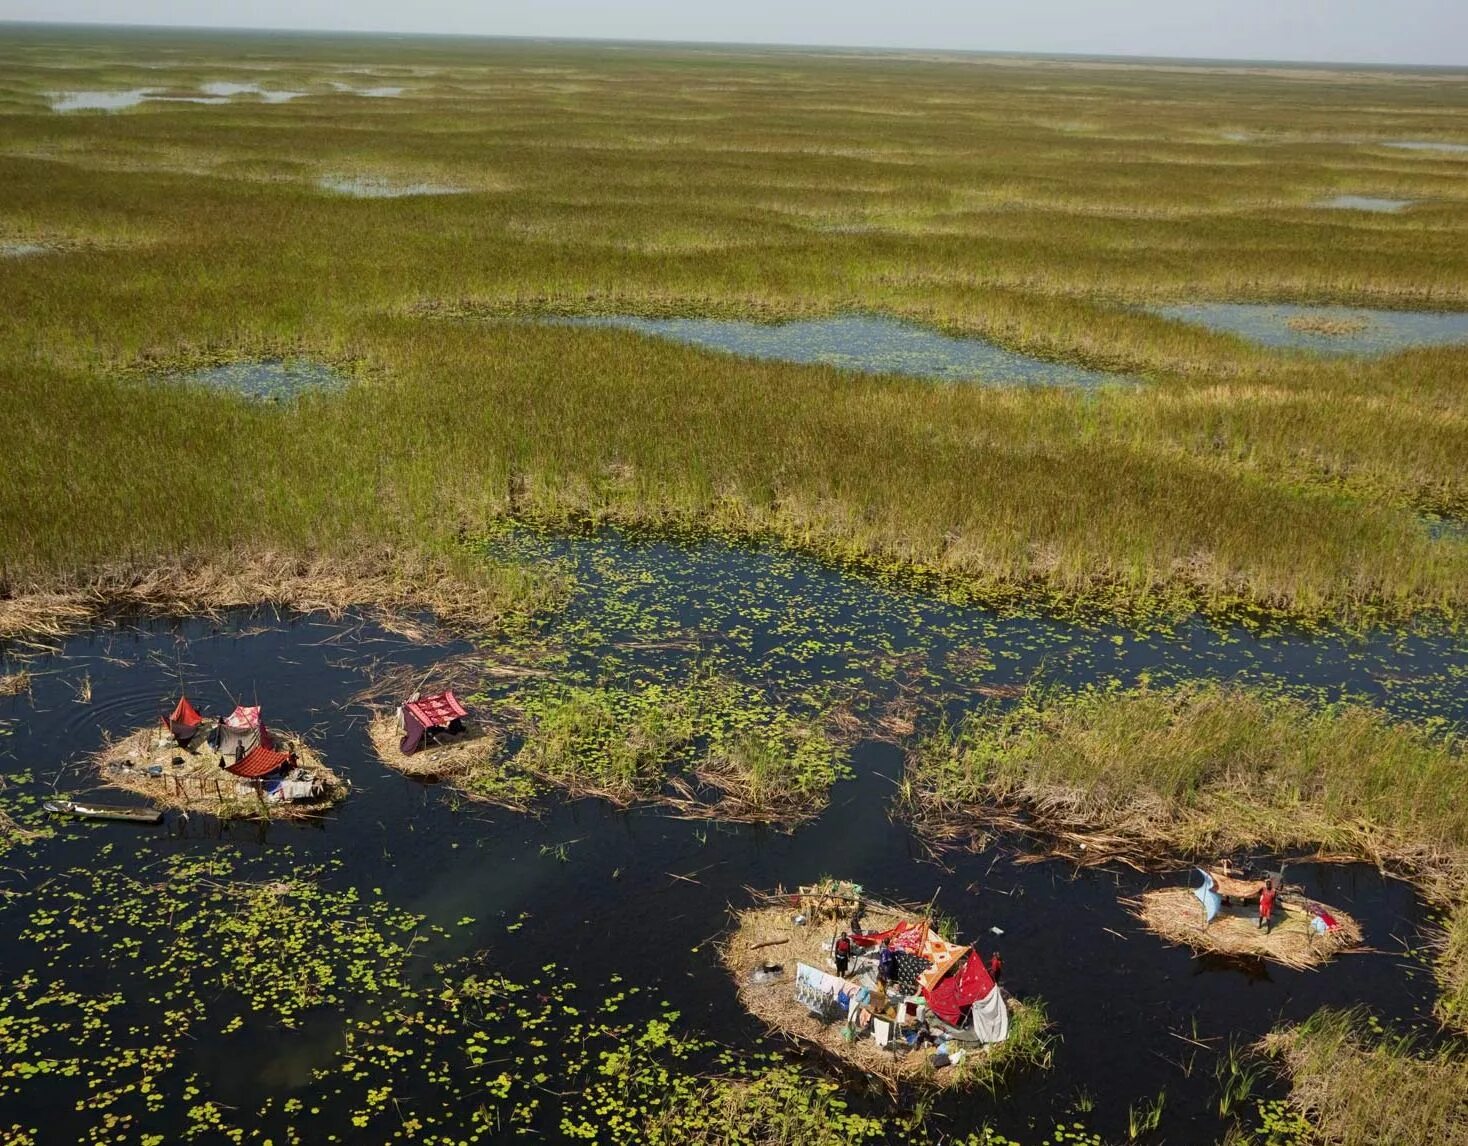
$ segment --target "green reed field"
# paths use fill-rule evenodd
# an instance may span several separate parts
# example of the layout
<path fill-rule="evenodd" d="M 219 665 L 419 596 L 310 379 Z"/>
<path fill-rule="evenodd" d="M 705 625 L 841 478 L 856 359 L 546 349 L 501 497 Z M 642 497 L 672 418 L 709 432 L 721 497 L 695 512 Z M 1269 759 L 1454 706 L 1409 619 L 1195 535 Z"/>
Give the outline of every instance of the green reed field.
<path fill-rule="evenodd" d="M 0 33 L 0 243 L 42 245 L 47 253 L 0 258 L 0 550 L 11 589 L 50 587 L 119 563 L 143 568 L 183 553 L 267 550 L 327 557 L 385 543 L 434 553 L 512 513 L 710 528 L 779 539 L 840 558 L 934 569 L 994 599 L 1081 601 L 1106 607 L 1282 610 L 1321 618 L 1461 614 L 1468 603 L 1468 541 L 1430 536 L 1422 515 L 1468 516 L 1468 346 L 1356 361 L 1277 352 L 1138 312 L 1135 303 L 1222 300 L 1337 302 L 1392 308 L 1468 309 L 1468 156 L 1382 147 L 1389 140 L 1468 141 L 1468 77 L 1459 74 L 1148 67 L 995 58 L 441 40 L 70 32 L 9 26 Z M 990 337 L 1011 348 L 1142 376 L 1144 386 L 1099 392 L 993 389 L 736 359 L 624 333 L 528 324 L 529 316 L 602 312 L 781 317 L 869 311 Z M 149 382 L 150 376 L 203 362 L 301 355 L 346 369 L 358 385 L 281 408 Z M 116 112 L 53 112 L 47 92 L 145 87 L 183 97 L 219 81 L 306 92 L 284 104 L 245 94 L 216 105 L 154 101 Z M 466 193 L 358 200 L 320 188 L 333 176 L 449 185 Z M 1400 215 L 1324 210 L 1311 204 L 1337 193 L 1420 199 Z"/>

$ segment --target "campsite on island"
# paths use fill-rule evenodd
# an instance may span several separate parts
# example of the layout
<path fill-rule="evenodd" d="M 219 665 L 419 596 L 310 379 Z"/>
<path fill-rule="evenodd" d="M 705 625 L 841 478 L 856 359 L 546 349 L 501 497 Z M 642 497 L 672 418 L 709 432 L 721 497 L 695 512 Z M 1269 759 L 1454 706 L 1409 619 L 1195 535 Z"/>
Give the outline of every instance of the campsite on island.
<path fill-rule="evenodd" d="M 455 1143 L 525 1140 L 708 1146 L 1035 1146 L 1468 1144 L 1468 245 L 1468 88 L 1458 71 L 672 44 L 4 26 L 0 30 L 0 1044 L 0 1143 Z"/>

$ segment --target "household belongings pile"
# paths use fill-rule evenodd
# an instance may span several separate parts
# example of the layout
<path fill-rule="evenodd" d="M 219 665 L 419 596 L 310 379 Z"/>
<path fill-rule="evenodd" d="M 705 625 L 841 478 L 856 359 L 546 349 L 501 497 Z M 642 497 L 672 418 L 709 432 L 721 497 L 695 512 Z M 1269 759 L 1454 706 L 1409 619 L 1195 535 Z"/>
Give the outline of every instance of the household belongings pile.
<path fill-rule="evenodd" d="M 399 717 L 403 732 L 399 747 L 401 754 L 410 755 L 446 736 L 462 734 L 465 730 L 464 719 L 469 715 L 452 690 L 407 701 L 400 708 Z"/>
<path fill-rule="evenodd" d="M 260 706 L 236 706 L 229 716 L 218 719 L 204 741 L 210 755 L 217 755 L 219 767 L 241 780 L 236 789 L 242 794 L 253 795 L 258 791 L 269 802 L 294 802 L 320 798 L 324 791 L 322 780 L 300 767 L 296 752 L 291 746 L 279 747 L 262 719 Z M 204 720 L 185 697 L 181 697 L 171 715 L 161 721 L 180 748 L 189 748 Z"/>
<path fill-rule="evenodd" d="M 804 963 L 796 964 L 795 999 L 824 1021 L 845 1021 L 850 1041 L 870 1034 L 879 1047 L 917 1046 L 925 1027 L 939 1043 L 934 1066 L 960 1061 L 964 1052 L 949 1044 L 988 1044 L 1006 1041 L 1009 1033 L 1009 1013 L 1001 991 L 975 948 L 948 942 L 925 922 L 912 924 L 903 919 L 886 931 L 851 934 L 853 946 L 863 952 L 849 969 L 855 975 L 845 980 Z M 874 955 L 884 939 L 897 955 L 897 975 L 885 984 L 877 981 Z"/>

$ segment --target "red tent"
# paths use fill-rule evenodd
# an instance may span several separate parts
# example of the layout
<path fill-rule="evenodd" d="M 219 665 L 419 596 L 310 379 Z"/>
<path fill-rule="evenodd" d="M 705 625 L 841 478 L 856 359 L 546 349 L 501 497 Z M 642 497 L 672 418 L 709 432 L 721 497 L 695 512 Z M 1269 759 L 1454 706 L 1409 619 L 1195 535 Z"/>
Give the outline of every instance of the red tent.
<path fill-rule="evenodd" d="M 405 755 L 412 754 L 421 748 L 430 731 L 456 733 L 463 730 L 462 720 L 469 713 L 450 690 L 439 694 L 405 702 L 401 711 L 404 731 L 399 750 Z"/>
<path fill-rule="evenodd" d="M 978 954 L 971 950 L 956 969 L 939 979 L 937 983 L 923 992 L 930 1010 L 940 1019 L 952 1026 L 958 1025 L 962 1010 L 987 997 L 996 988 L 993 980 Z"/>
<path fill-rule="evenodd" d="M 186 696 L 181 696 L 171 714 L 162 719 L 162 723 L 167 727 L 180 745 L 187 745 L 203 722 L 203 718 L 195 709 Z"/>

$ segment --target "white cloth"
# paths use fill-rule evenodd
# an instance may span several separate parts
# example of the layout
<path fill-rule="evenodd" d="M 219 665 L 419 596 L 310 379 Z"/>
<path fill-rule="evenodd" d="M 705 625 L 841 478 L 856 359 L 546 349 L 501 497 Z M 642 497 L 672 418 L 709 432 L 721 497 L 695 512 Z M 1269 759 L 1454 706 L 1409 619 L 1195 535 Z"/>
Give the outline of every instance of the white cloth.
<path fill-rule="evenodd" d="M 1009 1013 L 1000 988 L 996 986 L 989 994 L 972 1005 L 972 1019 L 974 1032 L 981 1043 L 998 1043 L 1006 1040 L 1009 1032 Z"/>

